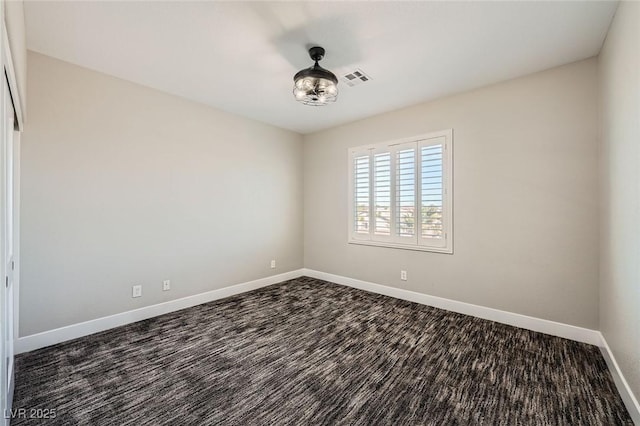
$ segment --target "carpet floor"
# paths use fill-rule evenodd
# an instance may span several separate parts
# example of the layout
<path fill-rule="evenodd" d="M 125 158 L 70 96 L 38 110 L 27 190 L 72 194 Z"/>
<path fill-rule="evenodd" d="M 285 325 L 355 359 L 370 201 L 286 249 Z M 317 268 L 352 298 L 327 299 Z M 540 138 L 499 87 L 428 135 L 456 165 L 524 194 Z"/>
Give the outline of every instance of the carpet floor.
<path fill-rule="evenodd" d="M 11 424 L 82 425 L 465 425 L 633 425 L 597 347 L 304 277 L 23 354 L 17 357 L 14 409 L 26 409 L 25 417 L 15 416 Z M 56 410 L 54 419 L 32 419 L 45 412 L 36 410 Z"/>

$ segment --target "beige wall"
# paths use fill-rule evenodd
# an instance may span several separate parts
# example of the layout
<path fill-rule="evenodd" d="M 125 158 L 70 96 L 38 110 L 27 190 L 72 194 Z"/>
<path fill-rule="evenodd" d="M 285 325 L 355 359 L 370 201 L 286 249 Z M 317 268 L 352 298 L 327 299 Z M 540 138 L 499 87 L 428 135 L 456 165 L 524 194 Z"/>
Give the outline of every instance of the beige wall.
<path fill-rule="evenodd" d="M 304 137 L 305 267 L 428 294 L 594 329 L 598 328 L 597 99 L 596 60 L 590 59 L 474 91 L 384 114 Z M 347 244 L 347 148 L 421 134 L 450 128 L 454 130 L 454 255 L 355 245 Z M 399 280 L 400 269 L 408 270 L 408 282 Z"/>
<path fill-rule="evenodd" d="M 302 136 L 246 119 L 35 53 L 29 52 L 28 85 L 30 116 L 22 141 L 22 279 L 20 291 L 20 336 L 27 335 L 287 271 L 302 268 Z M 143 298 L 131 298 L 131 285 L 143 284 Z M 172 291 L 161 292 L 162 279 L 172 280 Z M 270 259 L 277 259 L 277 270 L 270 269 Z"/>
<path fill-rule="evenodd" d="M 602 131 L 601 154 L 601 204 L 602 210 L 601 235 L 600 302 L 600 328 L 636 398 L 640 397 L 640 75 L 640 2 L 622 2 L 617 11 L 599 59 Z"/>

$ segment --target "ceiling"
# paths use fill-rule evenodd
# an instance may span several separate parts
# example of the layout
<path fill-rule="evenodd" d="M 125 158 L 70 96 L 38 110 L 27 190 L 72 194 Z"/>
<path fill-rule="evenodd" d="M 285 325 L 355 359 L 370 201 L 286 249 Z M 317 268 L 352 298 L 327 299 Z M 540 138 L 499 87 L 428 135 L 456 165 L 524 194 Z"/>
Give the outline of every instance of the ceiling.
<path fill-rule="evenodd" d="M 134 2 L 48 1 L 25 1 L 25 13 L 28 49 L 296 132 L 308 133 L 451 94 L 483 86 L 593 56 L 598 54 L 617 6 L 616 2 L 581 1 L 509 2 L 238 2 L 138 1 Z M 340 76 L 359 68 L 369 74 L 371 81 L 352 87 L 340 82 L 338 102 L 324 107 L 305 106 L 294 100 L 292 93 L 294 72 L 312 65 L 306 49 L 315 44 L 326 47 L 327 53 L 321 64 Z"/>

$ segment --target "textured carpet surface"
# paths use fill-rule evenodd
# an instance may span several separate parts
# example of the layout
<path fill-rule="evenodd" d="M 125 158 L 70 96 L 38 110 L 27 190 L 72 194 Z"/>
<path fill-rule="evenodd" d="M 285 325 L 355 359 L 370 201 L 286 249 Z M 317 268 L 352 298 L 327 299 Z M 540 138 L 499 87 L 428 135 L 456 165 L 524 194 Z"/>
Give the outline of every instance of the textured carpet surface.
<path fill-rule="evenodd" d="M 55 410 L 55 419 L 13 419 L 12 425 L 32 424 L 97 425 L 449 425 L 632 425 L 598 348 L 596 347 L 304 277 L 17 356 L 14 409 L 26 409 L 25 417 L 43 415 L 46 410 Z"/>

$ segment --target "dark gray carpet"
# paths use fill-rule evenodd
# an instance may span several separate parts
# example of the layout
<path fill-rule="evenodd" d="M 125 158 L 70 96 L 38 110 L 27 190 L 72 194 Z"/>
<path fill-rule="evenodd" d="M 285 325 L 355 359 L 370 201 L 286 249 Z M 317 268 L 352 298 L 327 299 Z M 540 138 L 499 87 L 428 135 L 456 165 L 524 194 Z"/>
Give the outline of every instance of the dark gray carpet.
<path fill-rule="evenodd" d="M 18 356 L 14 408 L 57 410 L 55 420 L 12 420 L 12 425 L 32 424 L 97 425 L 404 425 L 632 425 L 603 359 L 596 347 L 304 277 L 248 293 L 169 314 Z"/>

